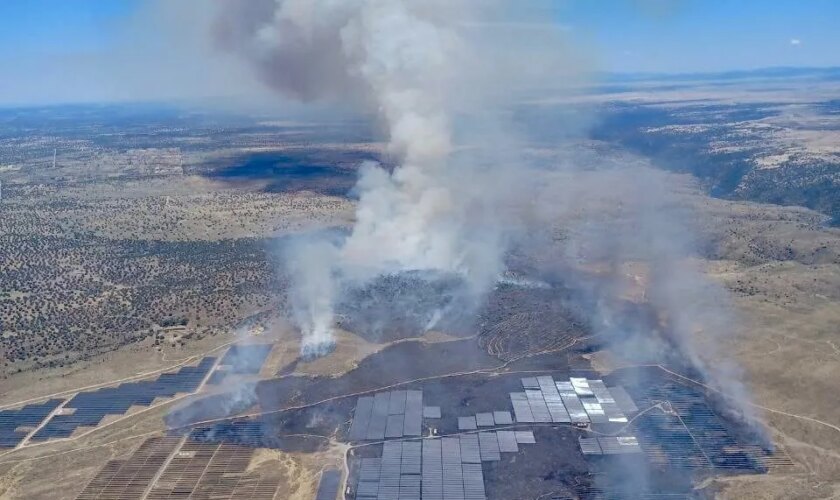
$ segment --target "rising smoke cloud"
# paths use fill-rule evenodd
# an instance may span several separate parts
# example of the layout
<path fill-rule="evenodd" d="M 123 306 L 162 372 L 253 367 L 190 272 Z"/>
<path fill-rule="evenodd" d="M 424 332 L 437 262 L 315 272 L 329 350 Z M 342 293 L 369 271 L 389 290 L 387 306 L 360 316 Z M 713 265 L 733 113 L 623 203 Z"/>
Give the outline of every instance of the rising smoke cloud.
<path fill-rule="evenodd" d="M 303 333 L 303 354 L 318 354 L 331 345 L 337 305 L 351 291 L 384 276 L 417 271 L 458 277 L 464 282 L 462 304 L 478 304 L 503 274 L 506 254 L 512 240 L 547 250 L 565 285 L 582 297 L 594 328 L 631 359 L 663 361 L 675 351 L 711 386 L 736 397 L 732 409 L 747 420 L 753 419 L 738 372 L 715 347 L 717 340 L 731 332 L 735 321 L 726 294 L 692 265 L 696 244 L 683 213 L 677 211 L 669 176 L 628 160 L 604 166 L 604 159 L 559 155 L 549 168 L 522 155 L 522 145 L 510 126 L 510 112 L 526 95 L 549 87 L 555 93 L 584 73 L 585 65 L 566 51 L 561 28 L 532 21 L 545 16 L 543 2 L 529 2 L 512 17 L 499 3 L 432 0 L 257 0 L 225 3 L 213 31 L 216 45 L 249 61 L 262 81 L 280 93 L 304 101 L 335 100 L 354 103 L 363 111 L 372 112 L 383 126 L 389 161 L 397 165 L 392 171 L 372 162 L 360 167 L 355 225 L 342 237 L 309 235 L 289 245 L 285 256 L 293 317 Z M 621 306 L 621 265 L 637 261 L 650 269 L 647 298 L 655 317 L 643 319 Z M 589 121 L 574 116 L 567 120 L 550 119 L 539 126 L 557 136 Z M 594 278 L 582 270 L 607 263 L 616 279 Z M 561 239 L 550 232 L 560 223 L 570 229 Z M 439 320 L 437 312 L 425 317 L 429 328 Z M 558 239 L 566 254 L 557 255 Z M 537 114 L 557 111 L 541 108 Z"/>
<path fill-rule="evenodd" d="M 475 25 L 467 22 L 476 12 L 459 2 L 392 0 L 261 0 L 227 4 L 215 28 L 216 43 L 249 59 L 263 81 L 283 94 L 304 100 L 335 99 L 351 100 L 376 113 L 387 137 L 387 154 L 399 165 L 390 172 L 374 162 L 362 166 L 356 190 L 359 198 L 355 223 L 349 235 L 340 242 L 312 239 L 292 246 L 286 256 L 291 283 L 293 315 L 303 333 L 303 352 L 315 352 L 331 343 L 336 295 L 346 286 L 360 286 L 379 276 L 408 271 L 428 271 L 461 275 L 470 294 L 485 294 L 503 269 L 505 224 L 495 209 L 503 197 L 500 186 L 513 164 L 489 166 L 476 160 L 467 150 L 456 151 L 456 134 L 464 107 L 498 106 L 479 97 L 485 92 L 498 92 L 508 67 L 491 78 L 490 63 L 500 64 L 504 53 L 475 43 Z M 484 112 L 483 119 L 492 120 L 491 113 Z"/>

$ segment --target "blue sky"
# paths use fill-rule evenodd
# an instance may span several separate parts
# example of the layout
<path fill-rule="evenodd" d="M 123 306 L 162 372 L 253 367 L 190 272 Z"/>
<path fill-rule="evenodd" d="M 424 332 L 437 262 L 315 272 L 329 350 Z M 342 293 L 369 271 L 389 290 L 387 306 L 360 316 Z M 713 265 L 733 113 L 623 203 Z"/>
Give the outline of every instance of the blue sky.
<path fill-rule="evenodd" d="M 773 66 L 840 66 L 840 0 L 552 0 L 543 21 L 561 24 L 571 41 L 587 53 L 598 70 L 614 72 L 688 72 L 745 69 Z M 149 71 L 141 68 L 142 57 L 132 64 L 124 54 L 161 44 L 154 31 L 158 20 L 146 18 L 139 24 L 136 19 L 153 0 L 0 0 L 0 103 L 166 97 L 165 85 L 147 81 Z M 179 61 L 172 56 L 169 66 L 180 67 L 189 62 L 191 73 L 201 73 L 198 60 L 185 54 Z M 525 2 L 541 0 L 510 0 L 513 13 Z M 185 80 L 176 96 L 193 83 Z M 159 0 L 184 5 L 185 0 Z M 133 88 L 124 81 L 140 81 Z M 155 58 L 147 49 L 147 59 Z M 111 73 L 122 73 L 118 79 Z M 120 86 L 113 82 L 121 78 Z"/>
<path fill-rule="evenodd" d="M 554 17 L 568 26 L 570 33 L 593 43 L 605 71 L 632 71 L 683 72 L 730 70 L 775 66 L 840 66 L 840 1 L 834 0 L 603 0 L 560 1 Z"/>
<path fill-rule="evenodd" d="M 113 44 L 121 23 L 134 13 L 139 5 L 139 0 L 1 0 L 0 5 L 0 57 L 7 58 L 24 54 L 35 57 L 47 55 L 99 51 L 106 49 Z"/>

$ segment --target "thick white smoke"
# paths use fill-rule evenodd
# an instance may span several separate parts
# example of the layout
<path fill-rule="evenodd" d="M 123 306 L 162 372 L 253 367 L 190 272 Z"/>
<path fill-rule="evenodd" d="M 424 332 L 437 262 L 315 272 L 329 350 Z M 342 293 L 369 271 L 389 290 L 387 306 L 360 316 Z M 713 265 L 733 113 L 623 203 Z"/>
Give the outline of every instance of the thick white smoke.
<path fill-rule="evenodd" d="M 464 91 L 478 72 L 463 33 L 465 9 L 450 2 L 393 0 L 261 0 L 230 5 L 217 26 L 217 40 L 226 48 L 243 54 L 254 63 L 265 82 L 289 95 L 304 99 L 335 98 L 358 101 L 373 109 L 383 124 L 388 141 L 388 152 L 398 165 L 391 173 L 374 163 L 363 165 L 356 190 L 359 196 L 355 225 L 347 238 L 338 244 L 322 241 L 294 246 L 287 256 L 292 285 L 293 314 L 304 335 L 304 353 L 311 352 L 331 343 L 334 299 L 342 283 L 361 284 L 383 274 L 420 270 L 460 274 L 475 294 L 487 289 L 502 270 L 502 225 L 492 223 L 486 207 L 493 206 L 497 180 L 475 165 L 454 157 L 453 124 L 459 101 L 470 101 Z M 483 190 L 470 183 L 489 187 Z"/>

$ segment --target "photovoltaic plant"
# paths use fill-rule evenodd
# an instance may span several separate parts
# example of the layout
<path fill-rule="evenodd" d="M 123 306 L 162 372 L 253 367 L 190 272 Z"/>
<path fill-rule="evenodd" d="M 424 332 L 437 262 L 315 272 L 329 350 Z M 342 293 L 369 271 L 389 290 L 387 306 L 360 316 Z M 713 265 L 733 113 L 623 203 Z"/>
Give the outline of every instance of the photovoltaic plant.
<path fill-rule="evenodd" d="M 186 366 L 173 373 L 166 373 L 153 380 L 124 383 L 116 387 L 112 387 L 78 393 L 64 405 L 62 414 L 55 415 L 37 432 L 32 437 L 32 441 L 43 441 L 48 439 L 70 437 L 78 427 L 93 427 L 98 425 L 106 415 L 122 415 L 132 406 L 150 406 L 157 397 L 172 397 L 179 393 L 188 393 L 196 391 L 216 360 L 212 357 L 206 357 L 196 366 Z"/>
<path fill-rule="evenodd" d="M 0 411 L 0 448 L 14 448 L 56 408 L 64 401 L 61 399 L 51 399 L 42 403 L 27 405 L 19 409 L 7 410 Z"/>
<path fill-rule="evenodd" d="M 651 463 L 665 467 L 694 469 L 700 468 L 759 473 L 766 472 L 769 466 L 793 466 L 790 458 L 782 454 L 776 455 L 755 443 L 745 441 L 746 437 L 737 437 L 707 403 L 706 397 L 699 389 L 662 378 L 658 383 L 647 383 L 642 386 L 628 388 L 642 407 L 648 407 L 664 401 L 668 403 L 668 411 L 654 410 L 646 412 L 634 421 L 635 432 Z"/>
<path fill-rule="evenodd" d="M 353 441 L 372 440 L 382 440 L 388 438 L 400 438 L 406 436 L 420 436 L 422 431 L 422 421 L 426 412 L 435 413 L 430 409 L 436 407 L 423 407 L 423 391 L 415 390 L 403 390 L 377 393 L 372 396 L 363 396 L 358 398 L 350 427 L 347 434 L 349 440 Z M 437 413 L 439 419 L 439 407 Z"/>

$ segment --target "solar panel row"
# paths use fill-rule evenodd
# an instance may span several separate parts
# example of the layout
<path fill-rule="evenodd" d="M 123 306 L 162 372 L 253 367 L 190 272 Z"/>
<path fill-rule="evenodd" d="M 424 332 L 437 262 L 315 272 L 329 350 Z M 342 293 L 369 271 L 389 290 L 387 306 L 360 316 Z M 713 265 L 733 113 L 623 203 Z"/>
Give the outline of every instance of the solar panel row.
<path fill-rule="evenodd" d="M 269 500 L 274 498 L 282 476 L 255 472 L 247 472 L 254 452 L 253 448 L 227 444 L 201 443 L 186 441 L 173 456 L 149 493 L 147 498 L 153 500 L 188 498 L 236 499 L 245 498 L 252 500 Z"/>
<path fill-rule="evenodd" d="M 358 398 L 352 421 L 351 426 L 348 432 L 348 438 L 353 441 L 357 441 L 366 439 L 368 429 L 373 408 L 374 398 L 366 396 Z"/>
<path fill-rule="evenodd" d="M 521 379 L 522 385 L 524 389 L 540 389 L 539 384 L 536 378 L 534 377 L 527 377 Z"/>
<path fill-rule="evenodd" d="M 479 439 L 477 434 L 464 434 L 459 437 L 460 443 L 460 454 L 462 463 L 480 463 L 482 459 L 481 457 L 480 450 Z"/>
<path fill-rule="evenodd" d="M 745 442 L 731 434 L 717 415 L 708 405 L 704 394 L 697 389 L 668 381 L 660 384 L 646 384 L 639 392 L 637 400 L 646 406 L 656 401 L 668 401 L 677 415 L 658 412 L 649 412 L 636 419 L 637 434 L 645 451 L 652 462 L 678 468 L 694 468 L 698 467 L 760 472 L 766 471 L 765 460 L 771 453 L 752 443 Z"/>
<path fill-rule="evenodd" d="M 541 391 L 537 389 L 538 390 L 526 390 L 525 393 L 535 422 L 546 423 L 553 421 L 544 400 Z"/>
<path fill-rule="evenodd" d="M 477 426 L 476 417 L 474 416 L 467 416 L 463 417 L 458 417 L 458 430 L 476 430 Z"/>
<path fill-rule="evenodd" d="M 532 431 L 514 431 L 515 433 L 517 443 L 522 444 L 534 444 L 536 443 L 534 435 Z"/>
<path fill-rule="evenodd" d="M 389 404 L 389 409 L 388 411 L 389 415 L 401 414 L 405 414 L 406 400 L 406 391 L 402 390 L 396 391 L 391 391 L 390 395 Z"/>
<path fill-rule="evenodd" d="M 598 443 L 604 455 L 615 454 L 642 453 L 642 450 L 636 438 L 629 436 L 621 436 L 617 437 L 598 437 Z"/>
<path fill-rule="evenodd" d="M 632 398 L 622 386 L 616 386 L 609 389 L 616 403 L 625 414 L 633 414 L 639 411 Z"/>
<path fill-rule="evenodd" d="M 372 413 L 367 431 L 366 439 L 371 440 L 380 440 L 384 439 L 387 425 L 387 421 L 389 408 L 390 396 L 390 392 L 375 393 Z"/>
<path fill-rule="evenodd" d="M 572 421 L 563 403 L 552 376 L 541 376 L 537 378 L 540 388 L 551 418 L 552 422 L 559 423 L 568 423 Z"/>
<path fill-rule="evenodd" d="M 422 420 L 423 404 L 422 391 L 416 390 L 410 390 L 406 392 L 405 418 L 404 423 L 404 436 L 420 436 L 422 432 Z"/>
<path fill-rule="evenodd" d="M 464 496 L 464 500 L 483 500 L 486 498 L 484 485 L 483 474 L 481 464 L 464 463 L 462 466 Z"/>
<path fill-rule="evenodd" d="M 530 423 L 535 422 L 534 417 L 531 411 L 526 394 L 523 392 L 510 393 L 510 397 L 516 419 L 517 422 L 524 423 Z"/>
<path fill-rule="evenodd" d="M 442 453 L 441 440 L 436 439 L 434 440 L 423 440 L 422 445 L 422 498 L 425 500 L 443 500 L 443 476 Z"/>
<path fill-rule="evenodd" d="M 424 416 L 424 408 L 422 402 L 422 391 L 410 390 L 406 391 L 395 391 L 376 393 L 373 397 L 367 396 L 358 398 L 351 425 L 348 431 L 348 439 L 352 441 L 369 440 L 381 440 L 387 438 L 397 438 L 405 436 L 420 436 L 422 432 L 422 420 Z"/>
<path fill-rule="evenodd" d="M 398 500 L 400 488 L 400 473 L 402 453 L 402 443 L 394 441 L 384 442 L 383 449 L 379 488 L 377 498 L 383 500 Z"/>
<path fill-rule="evenodd" d="M 496 425 L 505 425 L 512 424 L 513 422 L 510 412 L 506 411 L 494 411 L 493 413 L 494 421 Z"/>
<path fill-rule="evenodd" d="M 581 450 L 584 455 L 601 455 L 602 451 L 597 438 L 593 437 L 579 437 L 579 443 Z"/>
<path fill-rule="evenodd" d="M 33 441 L 43 441 L 52 438 L 69 437 L 78 427 L 85 426 L 92 427 L 98 425 L 105 416 L 123 414 L 132 406 L 149 406 L 158 397 L 172 397 L 179 393 L 195 392 L 215 362 L 214 357 L 206 357 L 196 366 L 182 367 L 178 372 L 161 374 L 155 381 L 143 381 L 124 383 L 117 386 L 79 393 L 65 404 L 64 409 L 76 409 L 72 414 L 62 414 L 53 416 L 32 438 Z"/>
<path fill-rule="evenodd" d="M 128 459 L 108 462 L 87 485 L 77 498 L 81 500 L 89 500 L 110 498 L 129 499 L 141 499 L 145 492 L 165 461 L 180 443 L 180 437 L 157 437 L 147 439 L 140 446 Z"/>
<path fill-rule="evenodd" d="M 341 472 L 335 469 L 329 469 L 322 472 L 316 496 L 316 500 L 336 500 L 341 479 Z"/>
<path fill-rule="evenodd" d="M 496 433 L 500 452 L 517 452 L 519 451 L 515 433 L 514 431 L 497 431 Z"/>
<path fill-rule="evenodd" d="M 27 405 L 19 409 L 0 411 L 0 448 L 13 448 L 16 446 L 54 410 L 64 401 L 61 399 L 51 399 L 42 403 L 33 404 Z"/>
<path fill-rule="evenodd" d="M 478 435 L 479 439 L 481 461 L 497 461 L 501 459 L 497 437 L 495 432 L 480 432 Z"/>
<path fill-rule="evenodd" d="M 458 438 L 442 438 L 443 496 L 444 500 L 464 500 L 464 491 L 462 467 L 460 449 L 460 443 Z"/>

